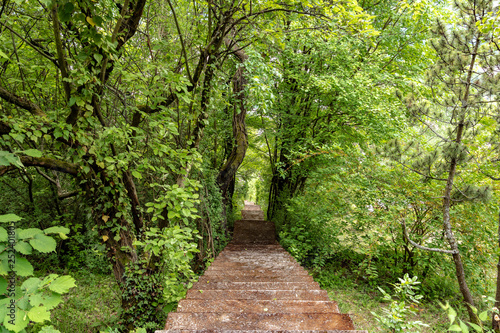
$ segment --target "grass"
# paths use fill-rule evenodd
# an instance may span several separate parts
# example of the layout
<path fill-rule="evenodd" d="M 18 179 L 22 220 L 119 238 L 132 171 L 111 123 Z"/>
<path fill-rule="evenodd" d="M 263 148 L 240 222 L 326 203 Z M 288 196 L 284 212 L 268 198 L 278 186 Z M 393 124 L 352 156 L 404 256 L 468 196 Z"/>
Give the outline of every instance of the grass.
<path fill-rule="evenodd" d="M 355 328 L 359 330 L 366 330 L 371 333 L 378 332 L 388 332 L 382 329 L 372 312 L 384 316 L 383 309 L 388 307 L 389 303 L 383 300 L 383 295 L 378 289 L 378 283 L 383 283 L 385 291 L 392 295 L 392 284 L 398 281 L 387 281 L 387 279 L 369 280 L 359 278 L 357 274 L 346 267 L 327 265 L 320 270 L 316 269 L 311 270 L 312 275 L 321 286 L 328 291 L 330 299 L 337 302 L 340 312 L 349 314 L 353 321 Z M 468 319 L 463 309 L 456 309 L 461 307 L 460 297 L 456 298 L 457 290 L 447 289 L 453 287 L 445 283 L 445 279 L 439 279 L 442 289 L 441 294 L 425 295 L 420 304 L 412 306 L 417 310 L 415 314 L 408 317 L 406 321 L 421 321 L 429 326 L 420 328 L 419 333 L 440 333 L 447 332 L 449 321 L 446 311 L 441 308 L 439 299 L 450 299 L 453 306 L 459 313 L 459 318 Z M 478 300 L 481 309 L 484 302 Z"/>
<path fill-rule="evenodd" d="M 384 301 L 375 281 L 364 280 L 359 278 L 355 273 L 346 268 L 333 266 L 311 271 L 324 290 L 328 290 L 330 299 L 337 302 L 341 313 L 346 313 L 350 315 L 357 330 L 366 330 L 371 333 L 388 331 L 383 329 L 372 312 L 382 316 L 386 315 L 383 310 L 388 307 L 389 303 Z M 441 308 L 440 304 L 448 301 L 458 313 L 457 317 L 468 322 L 468 316 L 457 288 L 442 276 L 426 282 L 426 289 L 420 285 L 420 292 L 424 297 L 419 304 L 411 306 L 418 310 L 407 318 L 405 322 L 419 321 L 429 326 L 423 326 L 418 330 L 409 330 L 408 333 L 447 333 L 450 326 L 447 312 Z M 475 300 L 480 313 L 493 305 L 483 296 Z M 392 282 L 385 279 L 379 279 L 375 280 L 382 284 L 387 292 L 392 295 L 393 291 Z M 489 327 L 489 318 L 488 320 L 485 327 Z M 427 290 L 427 294 L 421 290 Z"/>
<path fill-rule="evenodd" d="M 366 330 L 371 333 L 378 332 L 384 332 L 379 326 L 371 312 L 382 314 L 382 309 L 389 304 L 380 301 L 380 296 L 375 292 L 367 292 L 351 287 L 340 287 L 329 291 L 330 299 L 335 300 L 338 304 L 341 313 L 349 313 L 357 330 Z M 432 303 L 421 303 L 418 308 L 418 313 L 408 320 L 413 321 L 418 320 L 430 326 L 428 327 L 422 327 L 421 333 L 444 333 L 449 326 L 447 315 L 439 306 Z"/>
<path fill-rule="evenodd" d="M 116 325 L 119 315 L 120 304 L 118 287 L 112 275 L 101 275 L 87 274 L 79 272 L 73 272 L 69 274 L 76 279 L 77 287 L 70 290 L 68 294 L 64 296 L 64 302 L 55 309 L 52 313 L 52 323 L 54 327 L 62 332 L 83 333 L 98 332 L 105 331 Z"/>

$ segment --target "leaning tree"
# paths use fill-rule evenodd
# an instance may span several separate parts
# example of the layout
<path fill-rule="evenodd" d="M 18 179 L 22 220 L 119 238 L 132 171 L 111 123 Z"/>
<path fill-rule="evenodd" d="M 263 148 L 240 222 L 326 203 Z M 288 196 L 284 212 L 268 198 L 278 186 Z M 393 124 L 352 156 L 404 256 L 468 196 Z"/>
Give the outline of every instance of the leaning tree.
<path fill-rule="evenodd" d="M 474 311 L 474 298 L 468 286 L 461 251 L 461 247 L 456 237 L 457 231 L 465 221 L 459 221 L 453 214 L 453 207 L 467 201 L 485 201 L 490 197 L 492 188 L 487 184 L 472 183 L 467 181 L 467 176 L 482 163 L 477 154 L 480 141 L 479 137 L 487 130 L 483 124 L 493 117 L 499 96 L 498 50 L 492 42 L 491 35 L 478 28 L 483 21 L 495 15 L 492 1 L 484 0 L 454 1 L 456 20 L 452 22 L 437 21 L 433 29 L 434 38 L 430 41 L 436 55 L 435 63 L 427 73 L 425 83 L 406 96 L 400 96 L 410 116 L 421 124 L 426 131 L 424 137 L 431 144 L 419 146 L 416 141 L 406 147 L 394 140 L 387 152 L 391 158 L 423 176 L 424 180 L 442 184 L 442 230 L 449 249 L 427 247 L 417 244 L 410 239 L 411 235 L 405 234 L 406 238 L 416 247 L 425 250 L 446 253 L 452 256 L 458 284 L 471 321 L 475 323 L 480 323 Z"/>

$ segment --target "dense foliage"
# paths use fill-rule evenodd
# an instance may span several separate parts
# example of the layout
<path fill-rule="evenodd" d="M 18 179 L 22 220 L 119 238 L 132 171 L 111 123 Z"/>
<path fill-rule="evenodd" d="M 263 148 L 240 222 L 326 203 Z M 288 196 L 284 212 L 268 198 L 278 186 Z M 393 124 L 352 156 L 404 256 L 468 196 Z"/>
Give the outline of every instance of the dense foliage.
<path fill-rule="evenodd" d="M 230 240 L 232 224 L 245 199 L 255 201 L 265 208 L 269 219 L 275 221 L 281 243 L 328 288 L 345 278 L 369 291 L 382 287 L 388 301 L 391 282 L 418 284 L 425 301 L 439 299 L 468 311 L 470 322 L 483 325 L 474 306 L 483 307 L 479 295 L 494 296 L 494 263 L 498 254 L 497 222 L 500 73 L 500 32 L 497 9 L 491 0 L 436 1 L 379 0 L 315 1 L 173 1 L 2 0 L 0 11 L 0 176 L 0 221 L 16 223 L 11 229 L 0 227 L 0 303 L 7 304 L 15 297 L 16 324 L 0 309 L 1 331 L 57 332 L 67 327 L 50 319 L 50 314 L 75 284 L 83 271 L 100 276 L 112 273 L 115 285 L 113 321 L 97 323 L 92 330 L 151 332 L 163 326 L 164 320 L 195 279 Z M 374 315 L 387 330 L 410 331 L 422 325 L 389 320 L 379 313 Z M 404 295 L 419 301 L 409 288 L 393 304 L 402 314 L 411 312 Z M 16 264 L 9 265 L 9 247 L 16 249 Z M 19 293 L 7 294 L 16 285 Z"/>

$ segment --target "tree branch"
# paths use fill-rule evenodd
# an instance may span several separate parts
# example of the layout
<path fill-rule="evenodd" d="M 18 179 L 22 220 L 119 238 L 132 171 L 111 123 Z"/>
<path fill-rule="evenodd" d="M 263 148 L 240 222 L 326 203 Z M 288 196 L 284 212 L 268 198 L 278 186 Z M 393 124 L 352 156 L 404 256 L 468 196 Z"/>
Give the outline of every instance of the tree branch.
<path fill-rule="evenodd" d="M 64 193 L 58 192 L 58 199 L 61 200 L 78 195 L 79 193 L 78 189 L 73 191 Z"/>
<path fill-rule="evenodd" d="M 43 172 L 37 167 L 36 166 L 36 170 L 39 174 L 57 187 L 57 191 L 58 199 L 61 200 L 78 195 L 80 191 L 76 190 L 69 192 L 63 192 L 59 181 L 53 179 L 49 176 Z"/>
<path fill-rule="evenodd" d="M 9 134 L 12 129 L 8 124 L 2 121 L 0 121 L 0 135 Z"/>
<path fill-rule="evenodd" d="M 458 252 L 454 250 L 448 250 L 436 248 L 431 248 L 420 245 L 411 240 L 409 237 L 406 226 L 405 219 L 403 218 L 401 222 L 399 223 L 401 223 L 403 227 L 403 231 L 405 239 L 412 245 L 417 248 L 428 251 L 435 252 L 450 254 L 457 254 Z"/>
<path fill-rule="evenodd" d="M 144 7 L 147 0 L 139 0 L 135 3 L 129 2 L 127 17 L 121 24 L 118 30 L 118 36 L 123 33 L 122 38 L 117 38 L 118 44 L 116 49 L 120 50 L 123 45 L 134 35 L 136 31 L 143 13 Z"/>
<path fill-rule="evenodd" d="M 433 176 L 425 174 L 424 173 L 417 170 L 413 168 L 412 168 L 405 164 L 397 160 L 393 159 L 390 159 L 393 161 L 414 172 L 424 177 L 435 180 L 442 181 L 446 181 L 446 179 L 442 178 L 433 177 Z"/>
<path fill-rule="evenodd" d="M 46 115 L 41 109 L 38 105 L 24 98 L 20 97 L 0 86 L 0 97 L 8 102 L 18 106 L 30 112 L 31 114 L 39 116 L 46 116 Z"/>
<path fill-rule="evenodd" d="M 76 176 L 80 170 L 80 165 L 50 158 L 38 157 L 25 156 L 21 156 L 20 159 L 21 163 L 26 167 L 31 166 L 36 166 L 65 173 Z M 9 171 L 17 169 L 18 168 L 10 164 L 9 166 L 0 166 L 0 176 L 2 176 Z"/>
<path fill-rule="evenodd" d="M 184 41 L 177 18 L 175 11 L 172 5 L 170 0 L 167 0 L 167 1 L 172 12 L 177 31 L 179 36 L 182 49 L 182 52 L 184 56 L 186 64 L 186 69 L 190 83 L 194 85 L 192 76 L 191 75 L 189 68 L 189 64 Z"/>
<path fill-rule="evenodd" d="M 18 33 L 12 29 L 12 28 L 0 21 L 0 24 L 10 31 L 24 42 L 30 46 L 37 52 L 41 55 L 49 60 L 57 66 L 58 66 L 56 59 L 53 58 L 52 55 L 43 50 L 36 46 L 36 44 L 32 43 L 26 39 L 24 38 Z"/>

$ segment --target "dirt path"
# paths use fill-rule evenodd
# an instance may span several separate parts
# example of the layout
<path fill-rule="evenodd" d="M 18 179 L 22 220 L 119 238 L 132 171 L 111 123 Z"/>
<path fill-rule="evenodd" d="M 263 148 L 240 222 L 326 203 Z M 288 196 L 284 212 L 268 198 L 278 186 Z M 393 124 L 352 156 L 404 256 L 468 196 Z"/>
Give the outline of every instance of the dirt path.
<path fill-rule="evenodd" d="M 206 332 L 251 332 L 255 333 L 266 332 L 306 332 L 367 333 L 367 331 L 355 331 L 351 319 L 348 314 L 340 314 L 336 303 L 328 299 L 327 292 L 320 289 L 319 285 L 275 240 L 274 224 L 264 220 L 263 214 L 259 206 L 245 202 L 245 208 L 242 212 L 243 220 L 236 221 L 232 241 L 220 254 L 199 280 L 188 292 L 186 298 L 180 301 L 176 312 L 169 313 L 165 329 L 155 333 Z"/>

